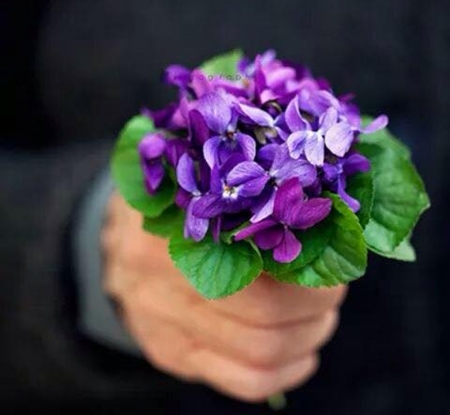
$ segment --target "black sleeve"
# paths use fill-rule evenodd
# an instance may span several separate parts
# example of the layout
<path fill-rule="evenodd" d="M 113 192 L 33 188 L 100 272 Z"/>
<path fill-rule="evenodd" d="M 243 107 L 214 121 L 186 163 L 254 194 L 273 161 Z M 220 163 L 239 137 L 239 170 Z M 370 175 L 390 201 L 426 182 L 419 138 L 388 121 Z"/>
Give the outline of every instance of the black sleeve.
<path fill-rule="evenodd" d="M 6 376 L 10 396 L 17 405 L 22 405 L 19 395 L 34 396 L 40 400 L 49 400 L 53 405 L 62 404 L 67 400 L 83 397 L 94 402 L 105 396 L 116 396 L 127 391 L 145 391 L 147 404 L 158 401 L 159 397 L 181 388 L 182 384 L 154 370 L 140 359 L 124 355 L 106 347 L 101 347 L 78 333 L 74 321 L 76 306 L 72 276 L 73 269 L 69 246 L 71 219 L 83 192 L 106 164 L 110 153 L 110 142 L 97 141 L 87 145 L 75 145 L 56 149 L 37 155 L 23 154 L 0 151 L 0 162 L 2 172 L 0 183 L 1 243 L 0 266 L 0 335 L 1 339 L 0 368 L 0 381 Z"/>

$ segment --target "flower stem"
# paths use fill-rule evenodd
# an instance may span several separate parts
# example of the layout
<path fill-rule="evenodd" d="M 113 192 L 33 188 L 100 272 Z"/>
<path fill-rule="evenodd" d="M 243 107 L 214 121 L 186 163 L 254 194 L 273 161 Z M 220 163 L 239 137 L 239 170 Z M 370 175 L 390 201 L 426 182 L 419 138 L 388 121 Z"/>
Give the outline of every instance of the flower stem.
<path fill-rule="evenodd" d="M 267 399 L 267 402 L 270 408 L 275 411 L 280 411 L 286 408 L 287 402 L 285 395 L 283 393 L 279 393 L 271 396 Z"/>

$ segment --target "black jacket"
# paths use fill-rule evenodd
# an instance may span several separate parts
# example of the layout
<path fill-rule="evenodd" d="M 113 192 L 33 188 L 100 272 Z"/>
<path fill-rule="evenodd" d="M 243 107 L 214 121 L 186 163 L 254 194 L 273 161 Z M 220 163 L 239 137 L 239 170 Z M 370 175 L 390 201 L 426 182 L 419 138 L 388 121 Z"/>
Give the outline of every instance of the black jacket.
<path fill-rule="evenodd" d="M 343 310 L 340 328 L 332 343 L 323 350 L 320 372 L 307 385 L 289 394 L 288 413 L 362 415 L 443 414 L 450 413 L 450 336 L 448 319 L 450 283 L 446 266 L 450 225 L 446 213 L 450 191 L 445 157 L 449 157 L 450 55 L 449 4 L 437 0 L 323 1 L 214 1 L 84 0 L 48 2 L 9 2 L 0 9 L 1 64 L 0 211 L 0 413 L 191 414 L 269 413 L 265 407 L 238 403 L 201 386 L 182 383 L 156 371 L 142 361 L 96 344 L 76 330 L 76 289 L 69 243 L 72 226 L 76 226 L 76 207 L 87 185 L 107 162 L 113 138 L 122 123 L 144 105 L 155 108 L 167 103 L 172 94 L 158 82 L 162 67 L 175 62 L 193 66 L 210 55 L 242 45 L 250 55 L 273 46 L 281 56 L 307 63 L 316 73 L 328 77 L 339 92 L 355 91 L 362 107 L 369 113 L 386 112 L 391 115 L 392 125 L 413 148 L 414 158 L 428 186 L 433 206 L 413 235 L 419 259 L 415 264 L 396 263 L 372 257 L 367 275 L 353 284 Z"/>

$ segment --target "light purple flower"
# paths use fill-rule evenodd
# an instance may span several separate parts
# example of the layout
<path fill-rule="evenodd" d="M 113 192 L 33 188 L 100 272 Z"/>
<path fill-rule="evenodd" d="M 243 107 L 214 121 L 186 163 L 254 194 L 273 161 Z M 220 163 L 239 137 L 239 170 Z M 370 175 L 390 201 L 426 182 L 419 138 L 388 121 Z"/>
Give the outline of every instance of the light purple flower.
<path fill-rule="evenodd" d="M 295 118 L 293 113 L 286 111 L 286 122 L 290 128 L 295 128 L 296 125 L 300 126 L 303 124 L 305 129 L 293 132 L 286 140 L 291 157 L 297 159 L 303 154 L 310 163 L 316 166 L 322 166 L 324 162 L 325 152 L 325 144 L 330 142 L 334 145 L 335 141 L 340 138 L 336 133 L 330 134 L 330 130 L 336 125 L 338 118 L 338 114 L 335 108 L 331 107 L 320 116 L 317 127 L 314 131 L 308 121 L 303 120 L 299 112 Z"/>
<path fill-rule="evenodd" d="M 323 178 L 325 183 L 331 191 L 336 192 L 349 207 L 355 212 L 359 211 L 360 207 L 359 201 L 353 198 L 346 192 L 347 178 L 348 177 L 360 172 L 366 172 L 370 170 L 370 164 L 369 160 L 360 154 L 355 152 L 348 155 L 344 158 L 337 159 L 332 162 L 326 162 L 323 167 L 324 174 Z"/>
<path fill-rule="evenodd" d="M 144 181 L 147 191 L 151 194 L 155 194 L 161 184 L 164 177 L 165 171 L 162 160 L 162 158 L 166 149 L 166 141 L 163 135 L 159 133 L 152 133 L 145 135 L 139 144 L 138 149 L 144 176 Z"/>
<path fill-rule="evenodd" d="M 234 102 L 229 95 L 214 92 L 205 95 L 198 102 L 197 110 L 203 117 L 209 129 L 216 134 L 204 143 L 203 152 L 206 161 L 211 168 L 218 164 L 222 164 L 231 156 L 237 154 L 242 154 L 246 160 L 253 160 L 256 153 L 256 144 L 255 139 L 248 135 L 239 132 L 236 127 L 237 123 L 237 114 L 234 109 Z"/>
<path fill-rule="evenodd" d="M 348 119 L 342 116 L 340 121 L 329 128 L 325 137 L 325 143 L 328 149 L 334 154 L 342 158 L 349 150 L 355 139 L 355 133 L 360 133 L 360 132 L 368 134 L 375 132 L 386 127 L 388 123 L 388 118 L 384 115 L 380 115 L 367 126 L 361 129 L 360 122 L 358 127 L 354 124 L 358 121 L 354 118 Z"/>
<path fill-rule="evenodd" d="M 302 187 L 298 179 L 292 178 L 281 185 L 276 195 L 273 214 L 272 216 L 260 222 L 252 224 L 238 232 L 235 237 L 236 242 L 253 236 L 255 242 L 258 247 L 264 250 L 269 250 L 273 249 L 273 258 L 277 261 L 283 263 L 292 262 L 300 253 L 302 249 L 301 243 L 293 232 L 293 230 L 304 230 L 313 226 L 324 219 L 330 213 L 332 204 L 330 199 L 320 198 L 314 198 L 306 200 Z"/>

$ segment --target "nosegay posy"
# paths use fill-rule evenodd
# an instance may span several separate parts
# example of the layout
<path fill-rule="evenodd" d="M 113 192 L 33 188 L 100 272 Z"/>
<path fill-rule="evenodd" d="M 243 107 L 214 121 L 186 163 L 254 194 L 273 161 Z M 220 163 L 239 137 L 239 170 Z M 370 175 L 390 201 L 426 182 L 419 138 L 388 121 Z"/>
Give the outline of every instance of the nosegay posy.
<path fill-rule="evenodd" d="M 414 259 L 414 251 L 409 241 L 413 227 L 429 203 L 423 184 L 410 160 L 409 150 L 386 130 L 388 119 L 384 114 L 373 120 L 362 116 L 351 95 L 336 95 L 326 80 L 314 77 L 306 67 L 278 59 L 274 51 L 268 51 L 251 60 L 237 50 L 212 59 L 192 70 L 180 65 L 171 65 L 165 70 L 164 82 L 178 89 L 178 99 L 161 110 L 144 110 L 127 125 L 120 138 L 112 162 L 113 174 L 120 192 L 131 205 L 143 213 L 145 230 L 170 238 L 170 252 L 175 263 L 202 294 L 212 299 L 233 293 L 251 282 L 263 269 L 279 280 L 310 286 L 321 286 L 345 283 L 362 275 L 366 267 L 367 249 L 388 257 L 409 260 Z"/>

